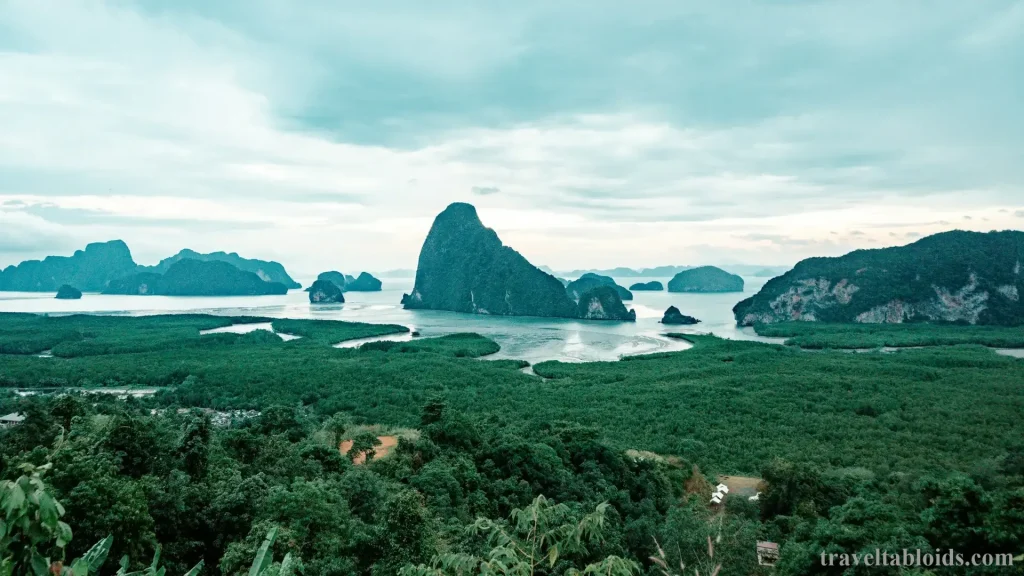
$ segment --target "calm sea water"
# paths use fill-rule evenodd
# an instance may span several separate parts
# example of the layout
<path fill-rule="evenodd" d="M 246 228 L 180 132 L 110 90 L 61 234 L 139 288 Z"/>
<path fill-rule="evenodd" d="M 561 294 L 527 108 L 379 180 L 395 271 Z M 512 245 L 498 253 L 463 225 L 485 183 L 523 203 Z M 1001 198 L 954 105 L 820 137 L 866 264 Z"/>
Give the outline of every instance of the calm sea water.
<path fill-rule="evenodd" d="M 310 306 L 306 292 L 291 290 L 287 295 L 250 297 L 182 297 L 105 295 L 86 293 L 81 300 L 56 300 L 53 293 L 30 293 L 0 292 L 0 311 L 60 314 L 81 313 L 120 315 L 141 315 L 190 312 L 223 315 L 254 315 L 278 318 L 307 318 L 402 324 L 428 337 L 460 332 L 476 332 L 493 339 L 501 345 L 501 352 L 490 358 L 517 358 L 534 363 L 545 360 L 580 361 L 617 360 L 620 356 L 686 349 L 689 344 L 664 336 L 668 332 L 693 333 L 712 333 L 725 338 L 770 341 L 756 335 L 749 328 L 737 328 L 731 312 L 733 304 L 759 290 L 767 278 L 745 277 L 744 293 L 712 294 L 679 294 L 664 292 L 634 292 L 635 299 L 626 305 L 637 311 L 636 323 L 490 316 L 402 309 L 400 303 L 402 293 L 411 291 L 413 279 L 383 279 L 384 290 L 375 293 L 347 292 L 345 304 Z M 695 326 L 663 326 L 658 322 L 666 308 L 671 305 L 703 321 Z M 627 285 L 655 279 L 667 284 L 668 278 L 616 278 L 619 285 Z"/>

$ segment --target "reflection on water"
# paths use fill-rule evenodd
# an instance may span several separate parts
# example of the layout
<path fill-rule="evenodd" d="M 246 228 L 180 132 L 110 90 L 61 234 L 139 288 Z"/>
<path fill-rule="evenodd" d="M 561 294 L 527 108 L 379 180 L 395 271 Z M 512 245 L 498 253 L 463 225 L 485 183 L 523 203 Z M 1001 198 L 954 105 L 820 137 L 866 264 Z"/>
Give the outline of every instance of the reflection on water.
<path fill-rule="evenodd" d="M 246 334 L 260 330 L 264 330 L 275 334 L 285 341 L 297 340 L 302 336 L 284 333 L 277 333 L 274 329 L 271 322 L 260 323 L 236 324 L 218 328 L 200 331 L 200 335 L 223 333 Z"/>
<path fill-rule="evenodd" d="M 405 342 L 413 340 L 412 329 L 410 326 L 410 332 L 363 338 L 344 341 L 335 345 L 334 348 L 357 348 L 362 345 L 371 342 L 385 341 L 396 342 Z"/>
<path fill-rule="evenodd" d="M 635 300 L 626 304 L 637 312 L 636 323 L 476 315 L 424 310 L 403 310 L 399 304 L 402 293 L 411 291 L 412 279 L 399 280 L 385 279 L 382 292 L 346 292 L 346 303 L 310 305 L 305 291 L 293 290 L 285 295 L 246 297 L 188 297 L 103 295 L 88 293 L 79 300 L 56 300 L 53 294 L 0 292 L 0 311 L 64 314 L 78 312 L 125 315 L 142 315 L 185 312 L 224 315 L 255 315 L 276 318 L 305 318 L 400 324 L 418 330 L 423 338 L 461 332 L 475 332 L 497 341 L 502 350 L 490 358 L 524 359 L 532 363 L 546 360 L 581 361 L 615 360 L 625 355 L 684 350 L 691 345 L 683 340 L 667 338 L 666 333 L 700 334 L 709 332 L 726 338 L 765 341 L 777 340 L 759 337 L 752 330 L 736 327 L 731 310 L 736 302 L 756 292 L 767 279 L 746 277 L 746 290 L 742 293 L 714 294 L 680 294 L 664 292 L 634 292 Z M 662 314 L 672 304 L 684 313 L 701 319 L 703 323 L 693 326 L 664 326 L 659 323 Z M 622 285 L 651 280 L 667 282 L 668 278 L 617 278 Z M 267 324 L 248 324 L 231 330 L 273 329 Z M 395 338 L 411 338 L 411 334 L 403 334 Z"/>

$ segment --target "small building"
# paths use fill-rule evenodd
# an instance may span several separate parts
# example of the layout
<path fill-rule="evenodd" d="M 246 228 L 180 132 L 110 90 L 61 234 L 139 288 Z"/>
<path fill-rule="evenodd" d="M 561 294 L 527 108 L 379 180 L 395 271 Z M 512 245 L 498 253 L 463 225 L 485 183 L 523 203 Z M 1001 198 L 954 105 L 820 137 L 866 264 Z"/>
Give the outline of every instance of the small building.
<path fill-rule="evenodd" d="M 764 541 L 758 541 L 756 544 L 756 551 L 759 565 L 770 566 L 774 566 L 779 558 L 779 546 L 777 543 Z"/>
<path fill-rule="evenodd" d="M 728 494 L 729 490 L 728 486 L 724 484 L 720 483 L 716 488 L 716 491 L 724 494 Z"/>
<path fill-rule="evenodd" d="M 0 428 L 11 428 L 20 424 L 25 420 L 25 416 L 18 413 L 11 413 L 0 417 Z"/>

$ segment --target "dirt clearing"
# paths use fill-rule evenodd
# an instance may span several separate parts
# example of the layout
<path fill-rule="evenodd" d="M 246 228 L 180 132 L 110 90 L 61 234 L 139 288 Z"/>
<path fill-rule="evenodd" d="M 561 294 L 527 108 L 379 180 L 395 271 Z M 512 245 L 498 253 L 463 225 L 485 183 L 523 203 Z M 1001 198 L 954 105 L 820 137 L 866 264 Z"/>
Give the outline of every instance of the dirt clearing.
<path fill-rule="evenodd" d="M 386 435 L 377 437 L 381 444 L 375 447 L 375 454 L 374 459 L 380 459 L 384 457 L 393 449 L 397 446 L 398 440 L 397 436 Z M 340 443 L 339 449 L 342 455 L 347 455 L 351 449 L 353 444 L 352 440 L 346 440 Z M 357 465 L 365 463 L 366 458 L 364 453 L 360 453 L 353 458 L 353 463 Z"/>

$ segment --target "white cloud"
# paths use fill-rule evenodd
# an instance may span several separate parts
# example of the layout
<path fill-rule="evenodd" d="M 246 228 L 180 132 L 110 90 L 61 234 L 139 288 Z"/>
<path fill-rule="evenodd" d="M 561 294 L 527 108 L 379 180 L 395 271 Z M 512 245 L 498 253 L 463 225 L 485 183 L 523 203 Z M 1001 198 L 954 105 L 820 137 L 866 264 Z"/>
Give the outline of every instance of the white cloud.
<path fill-rule="evenodd" d="M 155 259 L 183 247 L 232 250 L 282 260 L 300 270 L 411 267 L 433 216 L 451 201 L 472 201 L 505 241 L 538 262 L 563 267 L 712 262 L 716 259 L 792 261 L 798 257 L 895 242 L 888 232 L 935 232 L 958 222 L 1010 227 L 1020 221 L 997 211 L 1024 186 L 1018 137 L 980 111 L 963 116 L 978 99 L 969 86 L 937 92 L 927 71 L 899 80 L 867 77 L 852 95 L 836 95 L 821 70 L 795 62 L 783 73 L 771 73 L 790 53 L 786 43 L 817 46 L 844 71 L 859 72 L 857 56 L 874 63 L 908 36 L 927 45 L 932 33 L 943 39 L 967 38 L 971 49 L 947 63 L 951 70 L 977 70 L 970 58 L 990 44 L 1011 42 L 997 19 L 959 17 L 963 7 L 916 24 L 890 5 L 873 2 L 870 9 L 896 12 L 880 26 L 849 26 L 856 3 L 782 10 L 790 23 L 779 38 L 765 35 L 755 17 L 733 22 L 712 8 L 661 6 L 663 16 L 707 25 L 698 40 L 716 48 L 722 66 L 697 68 L 708 47 L 661 45 L 651 38 L 608 35 L 622 17 L 625 26 L 644 28 L 638 14 L 584 14 L 568 37 L 543 35 L 536 22 L 568 16 L 565 8 L 536 4 L 499 13 L 441 8 L 439 14 L 356 11 L 346 18 L 328 5 L 282 12 L 271 3 L 207 5 L 198 10 L 225 9 L 223 18 L 204 12 L 145 13 L 129 3 L 16 1 L 0 6 L 0 24 L 27 37 L 26 48 L 0 51 L 0 205 L 9 200 L 0 260 L 15 261 L 25 251 L 42 253 L 49 244 L 20 238 L 27 235 L 81 242 L 123 237 L 142 259 Z M 330 125 L 358 122 L 364 114 L 380 139 L 360 139 Z M 721 51 L 725 39 L 745 33 L 764 53 Z M 538 84 L 560 108 L 511 109 L 535 95 Z M 456 110 L 457 122 L 434 121 L 422 102 Z M 795 114 L 774 98 L 794 91 L 809 95 Z M 717 86 L 721 109 L 689 97 Z M 595 76 L 560 78 L 557 64 L 565 59 L 579 64 L 562 75 L 591 71 Z M 380 87 L 375 100 L 365 92 L 367 70 Z M 942 96 L 923 101 L 910 91 L 915 86 Z M 602 38 L 623 49 L 621 56 L 599 46 Z M 491 86 L 505 73 L 522 82 Z M 750 110 L 727 109 L 734 100 L 748 102 Z M 327 109 L 315 130 L 307 118 Z M 395 105 L 390 115 L 376 108 L 379 101 Z M 591 47 L 601 62 L 584 61 Z M 421 122 L 431 128 L 411 135 Z"/>

